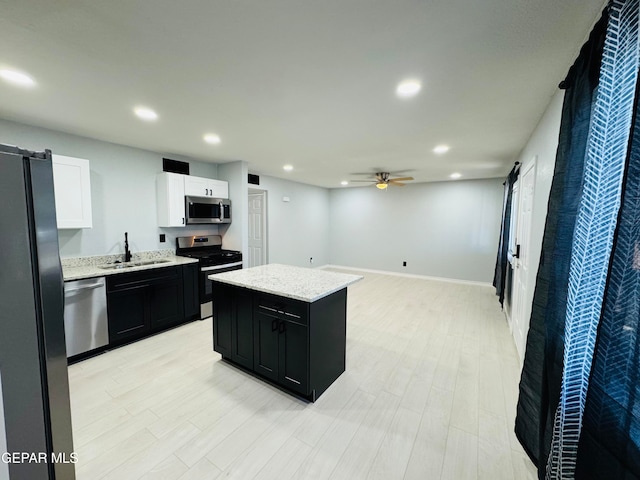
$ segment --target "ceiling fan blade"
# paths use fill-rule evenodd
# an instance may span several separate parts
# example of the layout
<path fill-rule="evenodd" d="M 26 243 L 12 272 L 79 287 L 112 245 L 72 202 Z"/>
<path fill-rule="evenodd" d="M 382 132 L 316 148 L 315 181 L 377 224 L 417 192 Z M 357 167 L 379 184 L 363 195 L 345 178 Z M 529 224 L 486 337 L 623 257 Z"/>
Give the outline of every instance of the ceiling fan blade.
<path fill-rule="evenodd" d="M 373 180 L 349 180 L 350 183 L 374 183 L 377 181 L 372 179 Z"/>
<path fill-rule="evenodd" d="M 395 186 L 404 186 L 407 184 L 398 182 L 391 180 L 393 181 L 389 181 L 389 184 L 391 184 Z"/>
<path fill-rule="evenodd" d="M 400 178 L 393 178 L 389 180 L 391 181 L 411 181 L 415 179 L 412 177 L 402 177 Z"/>

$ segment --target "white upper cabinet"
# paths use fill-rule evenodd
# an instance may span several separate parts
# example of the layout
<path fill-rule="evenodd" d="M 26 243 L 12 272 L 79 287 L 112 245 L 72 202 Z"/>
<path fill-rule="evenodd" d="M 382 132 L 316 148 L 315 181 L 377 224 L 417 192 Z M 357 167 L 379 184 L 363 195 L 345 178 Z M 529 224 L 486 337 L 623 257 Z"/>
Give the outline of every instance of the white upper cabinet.
<path fill-rule="evenodd" d="M 185 226 L 185 175 L 165 172 L 158 174 L 156 178 L 157 209 L 158 227 L 181 227 Z"/>
<path fill-rule="evenodd" d="M 69 229 L 92 228 L 92 211 L 90 177 L 90 164 L 88 160 L 53 154 L 52 157 L 57 224 L 58 229 Z"/>
<path fill-rule="evenodd" d="M 184 185 L 185 195 L 189 196 L 208 197 L 228 199 L 228 182 L 224 181 L 192 176 L 184 176 Z"/>

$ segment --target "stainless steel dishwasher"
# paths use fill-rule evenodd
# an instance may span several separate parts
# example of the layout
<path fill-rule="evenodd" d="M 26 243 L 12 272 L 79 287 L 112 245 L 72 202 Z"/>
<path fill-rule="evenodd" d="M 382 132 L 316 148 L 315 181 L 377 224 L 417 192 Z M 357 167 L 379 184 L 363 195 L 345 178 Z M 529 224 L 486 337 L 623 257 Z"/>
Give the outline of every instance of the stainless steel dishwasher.
<path fill-rule="evenodd" d="M 109 340 L 106 294 L 106 286 L 104 277 L 100 277 L 74 281 L 65 282 L 64 286 L 65 294 L 65 308 L 64 317 L 67 358 L 76 355 L 107 345 Z"/>

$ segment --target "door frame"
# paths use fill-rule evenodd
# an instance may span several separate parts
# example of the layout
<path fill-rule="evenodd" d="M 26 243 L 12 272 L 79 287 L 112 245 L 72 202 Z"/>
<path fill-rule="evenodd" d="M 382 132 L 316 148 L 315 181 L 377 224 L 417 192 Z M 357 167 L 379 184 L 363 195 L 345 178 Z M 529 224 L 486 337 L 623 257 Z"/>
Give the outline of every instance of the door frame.
<path fill-rule="evenodd" d="M 264 189 L 254 188 L 248 188 L 248 199 L 250 200 L 252 195 L 258 195 L 262 196 L 262 210 L 261 214 L 263 219 L 262 226 L 262 238 L 263 264 L 269 264 L 268 236 L 268 191 Z M 247 268 L 251 266 L 247 263 Z M 248 234 L 249 228 L 248 227 L 247 232 Z"/>

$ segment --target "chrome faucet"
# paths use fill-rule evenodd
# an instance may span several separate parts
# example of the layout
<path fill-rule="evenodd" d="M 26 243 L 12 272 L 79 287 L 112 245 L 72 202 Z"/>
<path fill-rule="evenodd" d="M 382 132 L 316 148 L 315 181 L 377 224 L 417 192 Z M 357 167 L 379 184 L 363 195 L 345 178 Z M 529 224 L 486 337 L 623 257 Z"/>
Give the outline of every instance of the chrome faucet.
<path fill-rule="evenodd" d="M 124 262 L 130 262 L 132 257 L 131 253 L 129 249 L 128 236 L 128 232 L 125 232 L 125 245 L 124 243 L 125 249 L 125 253 Z"/>

